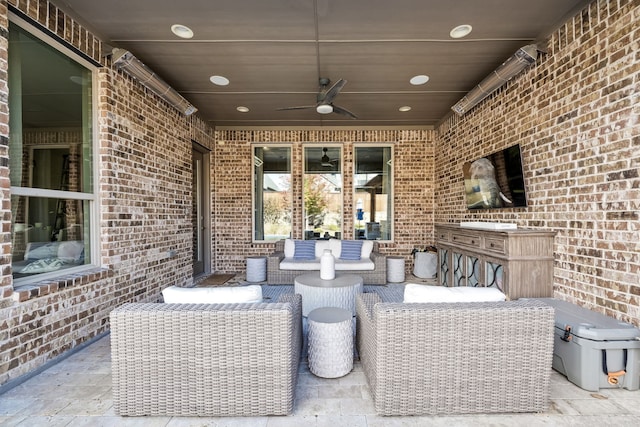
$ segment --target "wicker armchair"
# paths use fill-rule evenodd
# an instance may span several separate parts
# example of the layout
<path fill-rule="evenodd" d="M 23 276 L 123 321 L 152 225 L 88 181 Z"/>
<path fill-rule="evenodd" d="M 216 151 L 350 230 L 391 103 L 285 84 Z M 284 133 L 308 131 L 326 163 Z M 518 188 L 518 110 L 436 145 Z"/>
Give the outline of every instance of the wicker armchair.
<path fill-rule="evenodd" d="M 111 330 L 113 397 L 116 412 L 123 416 L 243 416 L 286 415 L 292 411 L 301 349 L 301 295 L 282 295 L 278 303 L 239 304 L 125 304 L 111 312 Z"/>
<path fill-rule="evenodd" d="M 549 392 L 553 347 L 554 310 L 540 301 L 525 300 L 490 303 L 436 303 L 424 304 L 382 303 L 378 294 L 366 293 L 356 296 L 358 349 L 377 413 L 381 415 L 407 415 L 475 413 L 534 412 L 546 411 L 549 404 Z"/>

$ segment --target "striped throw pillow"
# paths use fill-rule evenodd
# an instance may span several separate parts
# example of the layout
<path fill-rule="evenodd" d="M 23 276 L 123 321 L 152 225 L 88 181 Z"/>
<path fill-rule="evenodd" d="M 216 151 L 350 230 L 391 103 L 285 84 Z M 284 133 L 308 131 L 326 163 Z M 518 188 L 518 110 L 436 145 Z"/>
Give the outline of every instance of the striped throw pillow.
<path fill-rule="evenodd" d="M 294 255 L 294 260 L 315 260 L 315 248 L 316 240 L 297 240 L 293 243 L 295 244 Z"/>
<path fill-rule="evenodd" d="M 341 243 L 341 248 L 340 259 L 347 260 L 361 260 L 361 250 L 363 241 L 357 240 L 343 240 Z"/>

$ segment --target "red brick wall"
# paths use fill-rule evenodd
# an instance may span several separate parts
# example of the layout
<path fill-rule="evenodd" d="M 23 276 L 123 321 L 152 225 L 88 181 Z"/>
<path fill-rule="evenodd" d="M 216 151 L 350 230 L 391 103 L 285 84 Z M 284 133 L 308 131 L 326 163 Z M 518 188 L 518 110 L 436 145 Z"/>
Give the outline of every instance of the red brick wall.
<path fill-rule="evenodd" d="M 552 229 L 558 232 L 555 242 L 555 295 L 640 326 L 640 177 L 640 125 L 639 121 L 640 51 L 640 8 L 637 2 L 599 0 L 569 21 L 551 36 L 537 64 L 461 118 L 452 117 L 439 127 L 436 155 L 436 221 L 484 220 L 514 222 L 522 227 Z M 462 164 L 516 143 L 521 143 L 529 205 L 526 209 L 508 209 L 499 211 L 471 212 L 465 208 L 463 197 Z"/>

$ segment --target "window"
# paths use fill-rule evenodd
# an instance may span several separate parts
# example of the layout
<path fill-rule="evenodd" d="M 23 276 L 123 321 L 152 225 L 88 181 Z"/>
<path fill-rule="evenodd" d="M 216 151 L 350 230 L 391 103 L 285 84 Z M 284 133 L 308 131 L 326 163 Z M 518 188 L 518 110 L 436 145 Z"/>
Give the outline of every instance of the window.
<path fill-rule="evenodd" d="M 354 171 L 354 200 L 355 206 L 354 217 L 355 231 L 354 236 L 359 239 L 382 240 L 392 240 L 392 202 L 393 198 L 392 191 L 392 151 L 391 146 L 355 146 L 354 151 L 355 166 Z"/>
<path fill-rule="evenodd" d="M 10 131 L 9 146 L 12 220 L 12 271 L 17 283 L 53 276 L 64 270 L 75 269 L 91 263 L 91 242 L 92 214 L 95 204 L 93 170 L 93 143 L 92 70 L 81 59 L 75 60 L 36 37 L 40 33 L 17 20 L 9 25 L 9 89 Z"/>
<path fill-rule="evenodd" d="M 254 172 L 253 176 L 254 182 L 254 241 L 273 241 L 291 237 L 292 217 L 291 170 L 291 148 L 287 146 L 257 146 L 253 147 Z"/>
<path fill-rule="evenodd" d="M 342 235 L 342 205 L 343 201 L 342 192 L 343 186 L 342 171 L 342 146 L 310 146 L 304 147 L 304 165 L 303 188 L 304 214 L 304 239 L 316 239 L 334 237 L 340 239 Z"/>

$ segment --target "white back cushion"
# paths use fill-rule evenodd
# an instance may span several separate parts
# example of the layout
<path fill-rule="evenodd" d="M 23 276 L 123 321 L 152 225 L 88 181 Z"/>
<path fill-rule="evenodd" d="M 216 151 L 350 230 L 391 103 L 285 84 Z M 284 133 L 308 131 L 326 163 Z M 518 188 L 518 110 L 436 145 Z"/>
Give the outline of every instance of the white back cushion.
<path fill-rule="evenodd" d="M 329 240 L 329 246 L 332 252 L 332 253 L 336 259 L 339 259 L 341 254 L 341 241 L 342 240 L 333 238 Z"/>
<path fill-rule="evenodd" d="M 411 303 L 464 302 L 483 302 L 506 301 L 506 295 L 496 288 L 474 287 L 451 287 L 414 284 L 409 283 L 405 285 L 404 300 L 405 303 Z"/>
<path fill-rule="evenodd" d="M 325 249 L 331 249 L 329 240 L 318 240 L 316 241 L 315 252 L 315 256 L 318 257 L 322 256 L 322 253 L 323 255 Z"/>
<path fill-rule="evenodd" d="M 295 251 L 295 243 L 293 239 L 285 239 L 284 250 L 284 256 L 287 258 L 293 258 Z"/>
<path fill-rule="evenodd" d="M 262 302 L 262 289 L 260 285 L 248 285 L 250 286 L 226 287 L 209 287 L 187 288 L 172 286 L 165 288 L 162 292 L 165 303 L 199 303 L 203 304 L 224 303 L 257 303 Z"/>
<path fill-rule="evenodd" d="M 361 258 L 369 258 L 373 249 L 373 244 L 374 244 L 373 240 L 364 240 L 363 243 L 361 251 Z"/>

